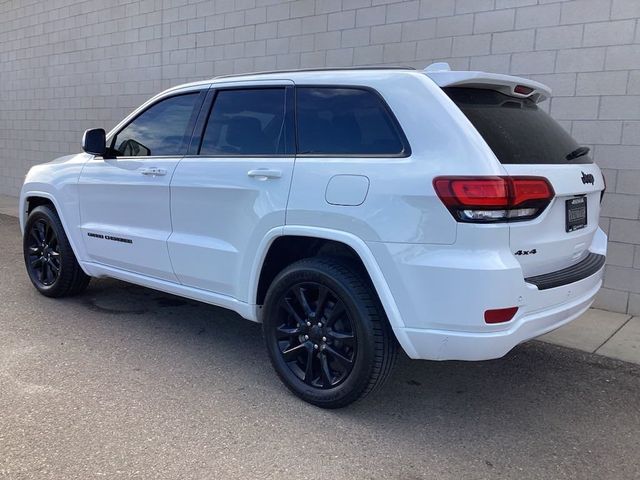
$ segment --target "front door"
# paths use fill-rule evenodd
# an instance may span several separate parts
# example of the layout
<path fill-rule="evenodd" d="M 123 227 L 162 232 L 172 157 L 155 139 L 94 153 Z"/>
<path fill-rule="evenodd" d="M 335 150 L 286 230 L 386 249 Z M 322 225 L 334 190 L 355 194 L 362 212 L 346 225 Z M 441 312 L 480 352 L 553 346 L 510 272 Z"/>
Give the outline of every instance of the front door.
<path fill-rule="evenodd" d="M 203 97 L 197 89 L 161 98 L 144 110 L 108 141 L 110 147 L 105 157 L 95 157 L 86 163 L 81 173 L 78 186 L 82 235 L 90 261 L 165 280 L 177 281 L 170 264 L 167 248 L 167 240 L 171 232 L 170 201 L 169 184 L 177 164 L 186 152 L 197 113 Z"/>
<path fill-rule="evenodd" d="M 285 213 L 294 163 L 293 116 L 293 83 L 288 81 L 272 81 L 249 86 L 237 83 L 217 84 L 210 94 L 213 99 L 208 114 L 199 119 L 201 139 L 177 167 L 171 183 L 171 204 L 173 231 L 168 243 L 171 260 L 176 274 L 181 283 L 248 302 L 246 280 L 261 241 L 269 230 L 285 225 Z"/>

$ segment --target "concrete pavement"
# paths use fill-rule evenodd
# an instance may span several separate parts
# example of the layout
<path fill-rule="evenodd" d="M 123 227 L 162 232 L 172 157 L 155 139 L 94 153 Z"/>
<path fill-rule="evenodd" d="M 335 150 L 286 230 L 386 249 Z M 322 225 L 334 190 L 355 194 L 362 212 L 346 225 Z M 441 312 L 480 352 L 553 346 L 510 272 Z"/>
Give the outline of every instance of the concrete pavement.
<path fill-rule="evenodd" d="M 18 199 L 19 198 L 5 195 L 0 195 L 0 214 L 8 215 L 18 217 Z"/>
<path fill-rule="evenodd" d="M 259 325 L 248 322 L 227 311 L 113 280 L 94 280 L 82 296 L 59 300 L 44 298 L 33 289 L 24 272 L 16 219 L 0 215 L 0 386 L 0 479 L 180 478 L 415 479 L 461 479 L 514 478 L 521 479 L 637 479 L 640 475 L 640 366 L 539 342 L 522 344 L 502 359 L 485 362 L 420 362 L 401 357 L 388 385 L 371 397 L 340 411 L 324 411 L 299 401 L 282 386 L 272 370 L 263 347 Z"/>
<path fill-rule="evenodd" d="M 634 363 L 640 364 L 640 317 L 633 317 L 627 314 L 622 314 L 595 309 L 590 310 L 567 326 L 543 336 L 539 340 L 557 345 L 576 349 Z M 0 213 L 8 215 L 17 216 L 18 208 L 18 198 L 0 195 Z"/>
<path fill-rule="evenodd" d="M 566 326 L 543 336 L 539 340 L 558 345 L 576 349 L 634 363 L 640 364 L 640 317 L 594 309 L 590 309 L 578 319 Z"/>

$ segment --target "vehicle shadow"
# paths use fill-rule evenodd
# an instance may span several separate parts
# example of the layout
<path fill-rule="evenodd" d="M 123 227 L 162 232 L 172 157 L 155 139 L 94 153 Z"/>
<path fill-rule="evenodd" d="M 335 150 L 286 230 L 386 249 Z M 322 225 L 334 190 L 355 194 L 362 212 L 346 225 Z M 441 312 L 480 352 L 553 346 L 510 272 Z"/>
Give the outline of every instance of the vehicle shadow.
<path fill-rule="evenodd" d="M 103 392 L 105 381 L 116 393 L 108 401 L 128 406 L 130 397 L 153 404 L 152 422 L 164 417 L 164 409 L 178 403 L 180 409 L 171 411 L 178 422 L 190 422 L 193 415 L 214 429 L 229 422 L 227 415 L 234 415 L 233 428 L 247 429 L 240 438 L 252 438 L 248 432 L 269 431 L 275 441 L 316 448 L 329 466 L 340 450 L 365 447 L 358 458 L 366 466 L 370 454 L 378 467 L 399 471 L 398 478 L 423 478 L 420 470 L 434 464 L 446 470 L 448 462 L 470 464 L 478 471 L 464 478 L 518 478 L 522 469 L 532 472 L 545 461 L 543 471 L 528 478 L 558 478 L 571 471 L 569 478 L 610 478 L 611 469 L 621 468 L 619 478 L 633 478 L 638 459 L 630 458 L 620 465 L 616 452 L 633 451 L 638 444 L 640 367 L 537 342 L 523 344 L 501 359 L 483 362 L 442 362 L 414 361 L 401 354 L 386 386 L 362 400 L 340 410 L 323 410 L 299 400 L 282 385 L 270 364 L 263 345 L 260 325 L 244 320 L 230 311 L 110 279 L 94 279 L 85 294 L 61 300 L 46 299 L 24 286 L 36 303 L 50 306 L 61 303 L 68 316 L 44 327 L 57 329 L 61 321 L 74 338 L 63 347 L 83 351 L 81 368 L 84 387 Z M 255 431 L 251 425 L 263 425 Z M 450 478 L 462 478 L 452 472 Z M 550 471 L 558 476 L 544 476 Z"/>
<path fill-rule="evenodd" d="M 134 330 L 137 335 L 146 331 L 162 342 L 170 343 L 172 352 L 193 360 L 206 372 L 207 364 L 212 368 L 212 377 L 220 365 L 232 365 L 238 384 L 267 391 L 296 410 L 314 410 L 316 414 L 356 418 L 374 424 L 401 420 L 423 423 L 428 419 L 455 423 L 481 425 L 489 420 L 498 432 L 511 428 L 510 422 L 531 427 L 550 415 L 559 423 L 581 421 L 596 413 L 599 399 L 608 403 L 632 401 L 626 394 L 607 395 L 614 392 L 621 374 L 640 378 L 640 367 L 534 341 L 519 346 L 503 358 L 484 362 L 445 361 L 439 362 L 410 360 L 402 351 L 387 385 L 368 397 L 342 410 L 324 411 L 300 402 L 283 387 L 271 367 L 263 345 L 260 325 L 243 319 L 231 311 L 110 279 L 94 280 L 85 295 L 69 301 L 82 303 L 86 308 L 102 313 L 104 321 Z M 598 393 L 594 393 L 593 384 L 598 384 Z"/>

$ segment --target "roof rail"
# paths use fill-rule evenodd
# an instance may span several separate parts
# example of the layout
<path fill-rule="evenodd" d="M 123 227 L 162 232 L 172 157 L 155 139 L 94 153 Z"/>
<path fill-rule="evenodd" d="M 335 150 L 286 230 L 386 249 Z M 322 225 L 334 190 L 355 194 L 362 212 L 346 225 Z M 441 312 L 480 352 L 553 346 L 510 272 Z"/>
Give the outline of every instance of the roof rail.
<path fill-rule="evenodd" d="M 213 77 L 215 79 L 235 77 L 255 75 L 288 73 L 307 72 L 340 71 L 363 70 L 415 70 L 415 67 L 403 66 L 353 66 L 351 67 L 332 67 L 312 68 L 290 69 L 282 70 L 262 71 L 233 74 L 226 74 Z"/>

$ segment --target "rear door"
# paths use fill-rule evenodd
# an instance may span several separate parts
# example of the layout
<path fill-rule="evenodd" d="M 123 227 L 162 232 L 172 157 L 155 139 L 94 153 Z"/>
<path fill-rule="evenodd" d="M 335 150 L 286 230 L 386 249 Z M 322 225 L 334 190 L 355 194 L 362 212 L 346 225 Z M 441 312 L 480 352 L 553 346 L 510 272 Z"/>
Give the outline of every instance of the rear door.
<path fill-rule="evenodd" d="M 189 154 L 177 166 L 171 184 L 171 206 L 173 229 L 168 245 L 171 261 L 178 279 L 182 284 L 203 289 L 245 301 L 248 290 L 246 281 L 260 243 L 269 231 L 285 224 L 285 214 L 294 164 L 293 83 L 285 80 L 245 83 L 240 82 L 218 83 L 211 90 L 196 129 Z"/>
<path fill-rule="evenodd" d="M 443 89 L 463 112 L 483 137 L 509 175 L 539 176 L 547 178 L 555 191 L 555 197 L 547 209 L 538 217 L 532 220 L 510 223 L 510 243 L 512 251 L 522 266 L 525 277 L 551 272 L 573 265 L 584 258 L 598 227 L 601 193 L 604 188 L 604 181 L 599 169 L 588 154 L 588 149 L 579 146 L 568 133 L 532 100 L 512 97 L 492 90 L 473 88 L 452 87 Z"/>

